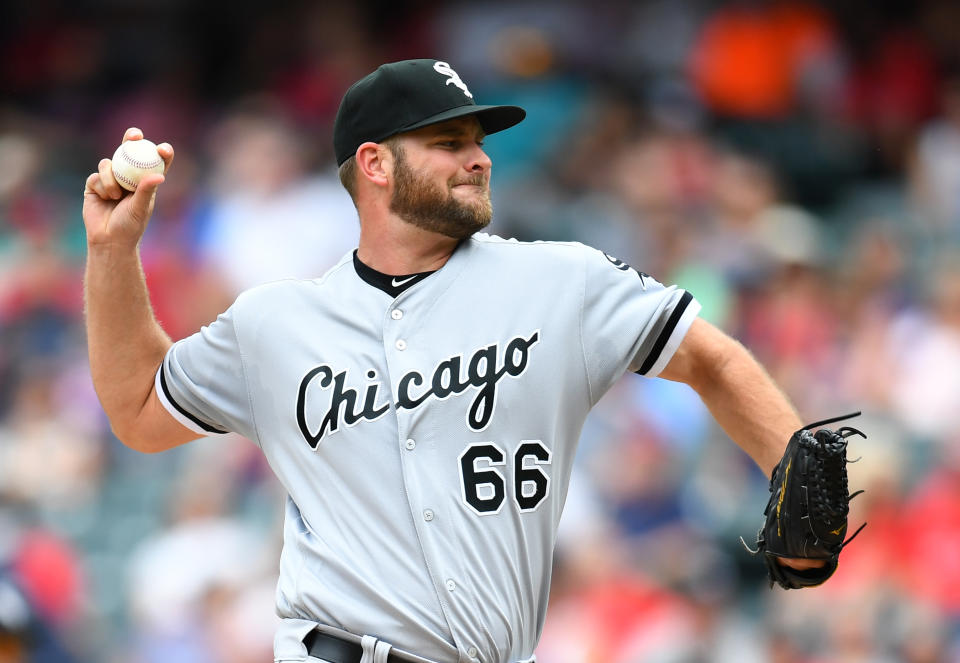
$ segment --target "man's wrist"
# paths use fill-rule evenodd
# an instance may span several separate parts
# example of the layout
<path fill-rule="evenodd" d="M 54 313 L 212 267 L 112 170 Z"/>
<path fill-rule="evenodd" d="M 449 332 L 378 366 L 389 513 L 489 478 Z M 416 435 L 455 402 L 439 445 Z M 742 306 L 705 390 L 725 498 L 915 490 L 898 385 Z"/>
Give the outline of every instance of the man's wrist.
<path fill-rule="evenodd" d="M 106 259 L 113 259 L 134 258 L 139 259 L 139 242 L 134 243 L 115 241 L 93 241 L 87 240 L 87 254 L 89 258 Z"/>

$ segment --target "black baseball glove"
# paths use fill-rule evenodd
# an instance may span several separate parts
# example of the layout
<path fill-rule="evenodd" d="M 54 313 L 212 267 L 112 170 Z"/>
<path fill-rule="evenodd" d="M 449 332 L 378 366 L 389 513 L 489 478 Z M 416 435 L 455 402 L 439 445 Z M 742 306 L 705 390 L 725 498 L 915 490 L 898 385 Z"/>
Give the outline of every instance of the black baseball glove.
<path fill-rule="evenodd" d="M 773 471 L 769 487 L 770 497 L 764 512 L 765 520 L 757 535 L 757 550 L 748 550 L 755 554 L 762 554 L 767 568 L 770 587 L 775 582 L 787 590 L 819 585 L 827 580 L 836 570 L 840 551 L 865 527 L 865 522 L 850 538 L 845 540 L 850 500 L 861 492 L 848 494 L 847 467 L 847 438 L 855 434 L 867 438 L 860 430 L 844 426 L 835 431 L 824 429 L 811 432 L 814 428 L 858 416 L 858 412 L 807 425 L 793 434 L 783 456 Z M 776 558 L 803 558 L 825 561 L 823 566 L 805 570 L 799 570 L 780 564 Z"/>

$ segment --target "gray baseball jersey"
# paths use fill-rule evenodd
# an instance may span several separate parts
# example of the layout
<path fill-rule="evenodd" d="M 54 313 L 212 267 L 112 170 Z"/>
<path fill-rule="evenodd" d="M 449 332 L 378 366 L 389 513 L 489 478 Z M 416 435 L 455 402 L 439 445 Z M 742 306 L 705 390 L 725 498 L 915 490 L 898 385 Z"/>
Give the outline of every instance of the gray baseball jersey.
<path fill-rule="evenodd" d="M 382 638 L 397 647 L 439 661 L 502 663 L 531 658 L 545 618 L 554 543 L 579 434 L 589 410 L 626 370 L 654 377 L 666 365 L 698 312 L 699 304 L 683 289 L 665 286 L 600 251 L 576 243 L 522 242 L 478 234 L 462 243 L 442 268 L 394 297 L 362 280 L 350 254 L 318 280 L 275 282 L 246 291 L 217 321 L 171 347 L 157 376 L 157 392 L 171 414 L 200 435 L 234 431 L 257 442 L 288 494 L 276 607 L 283 620 L 274 645 L 277 661 L 304 661 L 306 651 L 300 640 L 317 622 Z"/>

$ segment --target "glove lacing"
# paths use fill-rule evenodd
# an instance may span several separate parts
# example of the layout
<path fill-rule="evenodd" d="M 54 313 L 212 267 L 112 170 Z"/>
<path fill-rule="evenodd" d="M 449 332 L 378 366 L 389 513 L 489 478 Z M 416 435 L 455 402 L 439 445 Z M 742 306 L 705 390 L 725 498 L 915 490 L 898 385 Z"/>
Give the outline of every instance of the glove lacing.
<path fill-rule="evenodd" d="M 818 494 L 827 497 L 813 506 L 814 511 L 823 520 L 846 519 L 849 512 L 849 502 L 864 491 L 860 490 L 848 495 L 848 483 L 846 473 L 840 470 L 841 465 L 837 463 L 824 463 L 825 456 L 842 456 L 845 463 L 856 462 L 846 460 L 847 438 L 858 435 L 866 439 L 866 435 L 858 429 L 845 425 L 835 432 L 842 439 L 830 439 L 823 442 L 821 452 L 816 455 L 816 468 L 812 473 L 812 480 L 820 484 Z M 803 430 L 810 430 L 826 424 L 849 419 L 860 415 L 860 411 L 853 413 L 810 424 L 803 427 Z M 860 533 L 867 524 L 865 521 L 851 536 L 837 546 L 837 554 Z M 837 509 L 830 509 L 830 505 L 835 505 Z"/>

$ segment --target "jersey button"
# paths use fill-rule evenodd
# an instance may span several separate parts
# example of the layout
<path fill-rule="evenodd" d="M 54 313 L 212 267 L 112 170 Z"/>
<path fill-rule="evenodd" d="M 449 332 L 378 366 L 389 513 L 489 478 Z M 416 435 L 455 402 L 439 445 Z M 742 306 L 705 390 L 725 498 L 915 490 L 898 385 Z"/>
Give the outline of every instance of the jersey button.
<path fill-rule="evenodd" d="M 474 658 L 477 656 L 478 652 L 477 648 L 475 647 L 471 647 L 467 650 L 467 654 L 470 658 Z"/>
<path fill-rule="evenodd" d="M 456 588 L 456 584 L 452 579 L 448 579 L 445 584 L 446 588 L 451 592 L 455 590 Z"/>
<path fill-rule="evenodd" d="M 405 448 L 408 450 L 413 450 L 416 446 L 416 442 L 412 439 L 408 439 L 405 443 Z"/>
<path fill-rule="evenodd" d="M 403 313 L 402 310 L 398 309 L 393 309 L 391 312 L 391 318 L 394 320 L 399 320 L 403 317 Z"/>
<path fill-rule="evenodd" d="M 406 347 L 406 342 L 402 339 L 396 340 L 395 347 L 399 350 L 403 351 Z"/>
<path fill-rule="evenodd" d="M 423 516 L 425 521 L 429 522 L 433 520 L 434 518 L 434 513 L 431 509 L 427 509 L 423 511 Z"/>

